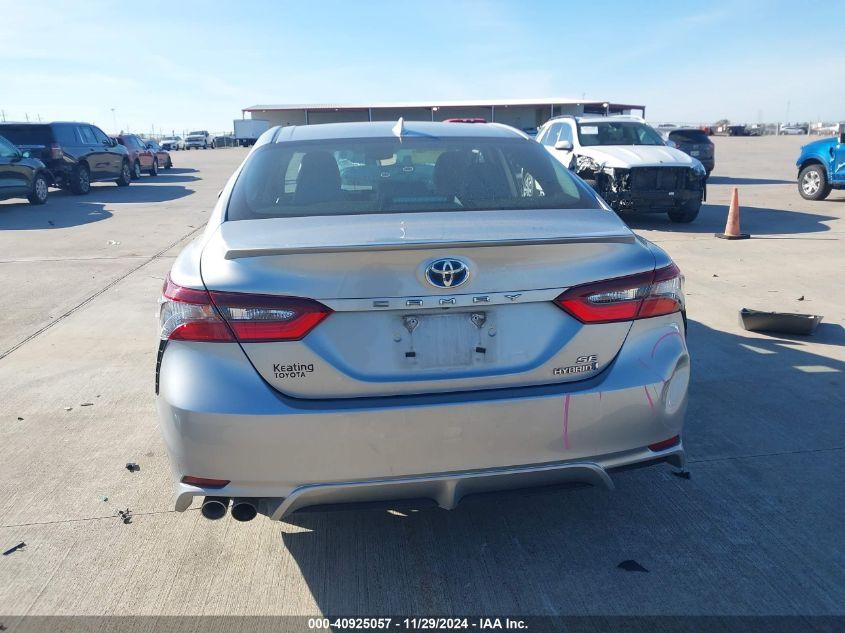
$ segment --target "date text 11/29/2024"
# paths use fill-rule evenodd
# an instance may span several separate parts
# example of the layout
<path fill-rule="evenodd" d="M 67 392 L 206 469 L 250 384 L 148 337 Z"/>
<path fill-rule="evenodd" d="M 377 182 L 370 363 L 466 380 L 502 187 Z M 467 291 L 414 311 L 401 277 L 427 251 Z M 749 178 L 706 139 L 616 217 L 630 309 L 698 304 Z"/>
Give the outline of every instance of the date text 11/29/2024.
<path fill-rule="evenodd" d="M 470 629 L 487 630 L 525 630 L 529 627 L 526 621 L 518 618 L 482 617 L 469 618 L 423 617 L 400 618 L 382 617 L 370 618 L 366 617 L 336 618 L 308 618 L 308 628 L 312 630 L 330 630 L 334 629 L 361 630 L 388 630 L 392 629 L 411 630 L 466 630 Z"/>

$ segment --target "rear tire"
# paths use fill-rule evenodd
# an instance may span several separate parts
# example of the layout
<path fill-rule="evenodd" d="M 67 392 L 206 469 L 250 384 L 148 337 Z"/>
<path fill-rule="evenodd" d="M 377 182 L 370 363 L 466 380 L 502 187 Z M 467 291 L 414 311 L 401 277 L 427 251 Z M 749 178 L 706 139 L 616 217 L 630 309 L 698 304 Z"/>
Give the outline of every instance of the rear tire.
<path fill-rule="evenodd" d="M 800 171 L 798 179 L 798 187 L 799 193 L 804 199 L 816 201 L 825 199 L 830 193 L 832 188 L 827 179 L 826 171 L 822 165 L 815 164 L 811 164 Z"/>
<path fill-rule="evenodd" d="M 34 205 L 41 205 L 47 202 L 48 196 L 49 195 L 47 178 L 42 174 L 37 174 L 33 182 L 33 187 L 31 192 L 28 197 L 29 202 Z"/>
<path fill-rule="evenodd" d="M 702 203 L 700 199 L 687 201 L 684 205 L 677 209 L 673 209 L 667 213 L 671 221 L 677 223 L 690 223 L 696 219 L 700 211 L 700 208 Z"/>
<path fill-rule="evenodd" d="M 80 163 L 73 168 L 71 172 L 69 186 L 73 194 L 78 195 L 87 195 L 90 191 L 90 172 L 88 167 L 84 163 Z"/>
<path fill-rule="evenodd" d="M 116 181 L 117 185 L 121 187 L 125 187 L 129 185 L 131 181 L 131 174 L 128 161 L 124 160 L 122 164 L 120 176 Z"/>
<path fill-rule="evenodd" d="M 131 176 L 132 180 L 137 180 L 141 178 L 142 172 L 140 161 L 136 160 L 133 164 Z"/>
<path fill-rule="evenodd" d="M 149 176 L 154 177 L 158 175 L 158 162 L 155 158 L 152 166 L 149 171 Z"/>
<path fill-rule="evenodd" d="M 173 165 L 172 166 L 172 161 L 169 157 L 164 168 L 167 170 L 171 169 Z"/>

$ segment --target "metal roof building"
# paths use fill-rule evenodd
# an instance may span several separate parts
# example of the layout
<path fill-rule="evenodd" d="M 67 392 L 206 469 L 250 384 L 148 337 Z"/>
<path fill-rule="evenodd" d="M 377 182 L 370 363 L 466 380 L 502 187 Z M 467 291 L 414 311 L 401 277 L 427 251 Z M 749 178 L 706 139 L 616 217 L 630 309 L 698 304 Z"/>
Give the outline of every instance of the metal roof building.
<path fill-rule="evenodd" d="M 303 125 L 323 123 L 366 121 L 391 121 L 402 117 L 407 120 L 437 121 L 452 118 L 478 118 L 507 124 L 520 129 L 537 128 L 551 117 L 566 114 L 639 114 L 645 117 L 645 105 L 561 98 L 541 98 L 537 99 L 514 99 L 447 101 L 335 104 L 260 104 L 242 109 L 243 116 L 249 113 L 251 118 L 269 121 L 270 125 Z"/>

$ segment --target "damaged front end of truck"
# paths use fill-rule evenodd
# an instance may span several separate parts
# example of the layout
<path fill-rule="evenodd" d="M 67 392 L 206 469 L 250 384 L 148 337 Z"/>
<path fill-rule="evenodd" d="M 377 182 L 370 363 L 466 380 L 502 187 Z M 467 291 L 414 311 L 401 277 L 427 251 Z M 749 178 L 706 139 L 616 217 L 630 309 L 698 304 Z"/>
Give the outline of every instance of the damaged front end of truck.
<path fill-rule="evenodd" d="M 614 167 L 603 164 L 588 156 L 578 155 L 573 158 L 572 167 L 573 171 L 595 189 L 598 194 L 616 211 L 663 212 L 699 204 L 706 199 L 706 186 L 707 174 L 702 166 L 654 166 Z"/>

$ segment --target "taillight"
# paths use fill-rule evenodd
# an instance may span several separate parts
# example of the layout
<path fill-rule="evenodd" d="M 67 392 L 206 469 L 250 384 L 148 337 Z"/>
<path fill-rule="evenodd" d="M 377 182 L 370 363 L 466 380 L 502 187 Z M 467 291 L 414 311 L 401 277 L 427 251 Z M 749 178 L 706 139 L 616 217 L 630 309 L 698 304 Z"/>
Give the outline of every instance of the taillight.
<path fill-rule="evenodd" d="M 211 292 L 186 288 L 177 285 L 168 278 L 165 284 L 160 313 L 161 339 L 211 342 L 259 342 L 300 340 L 331 312 L 329 308 L 313 300 L 299 298 L 224 292 Z"/>
<path fill-rule="evenodd" d="M 50 155 L 51 159 L 57 160 L 63 158 L 63 151 L 60 145 L 56 143 L 52 143 L 50 147 Z"/>
<path fill-rule="evenodd" d="M 202 341 L 207 342 L 234 342 L 232 333 L 215 308 L 207 291 L 181 287 L 172 282 L 168 276 L 164 286 L 159 315 L 161 339 L 168 340 Z"/>
<path fill-rule="evenodd" d="M 213 302 L 233 331 L 239 342 L 299 341 L 331 313 L 331 309 L 314 300 L 292 297 L 221 292 L 212 291 L 210 295 Z"/>
<path fill-rule="evenodd" d="M 683 277 L 675 264 L 654 271 L 654 277 L 648 294 L 643 300 L 642 305 L 639 311 L 638 318 L 645 318 L 669 314 L 682 310 L 684 306 L 683 287 Z"/>
<path fill-rule="evenodd" d="M 583 323 L 603 323 L 632 320 L 670 314 L 683 309 L 682 275 L 676 265 L 671 265 L 651 272 L 632 275 L 573 287 L 563 293 L 554 300 L 556 304 Z"/>

